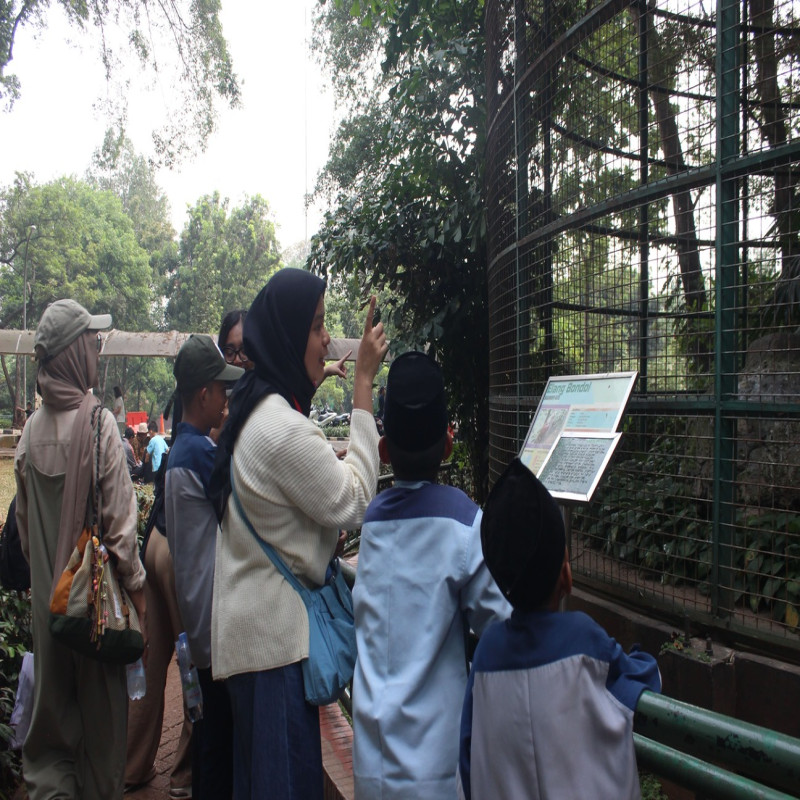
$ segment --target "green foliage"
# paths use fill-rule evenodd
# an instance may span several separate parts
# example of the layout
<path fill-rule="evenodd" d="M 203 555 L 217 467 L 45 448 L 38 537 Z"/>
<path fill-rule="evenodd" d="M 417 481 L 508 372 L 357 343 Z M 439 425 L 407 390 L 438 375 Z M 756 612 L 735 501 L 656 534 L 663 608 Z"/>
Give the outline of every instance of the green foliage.
<path fill-rule="evenodd" d="M 664 583 L 701 582 L 708 577 L 711 561 L 711 544 L 707 537 L 708 524 L 703 522 L 690 494 L 686 481 L 675 478 L 679 473 L 679 458 L 667 452 L 651 452 L 643 460 L 634 459 L 617 464 L 609 472 L 593 503 L 592 522 L 585 528 L 586 516 L 582 510 L 577 510 L 574 518 L 576 525 L 590 540 L 616 559 L 639 566 L 649 575 Z M 642 474 L 654 477 L 648 482 L 648 503 L 642 503 L 641 478 Z"/>
<path fill-rule="evenodd" d="M 774 619 L 783 622 L 793 628 L 800 628 L 800 516 L 794 513 L 777 510 L 772 510 L 765 513 L 750 513 L 743 518 L 744 527 L 735 529 L 736 573 L 734 579 L 734 602 L 745 602 L 754 613 L 767 609 Z"/>
<path fill-rule="evenodd" d="M 280 263 L 274 227 L 266 201 L 258 195 L 228 213 L 228 204 L 216 194 L 201 198 L 191 211 L 178 248 L 170 221 L 168 202 L 156 182 L 153 165 L 134 152 L 129 141 L 108 132 L 85 182 L 68 176 L 40 186 L 30 175 L 18 174 L 14 184 L 0 191 L 0 274 L 4 288 L 0 301 L 0 326 L 35 329 L 44 308 L 55 299 L 72 297 L 94 312 L 110 312 L 116 329 L 150 331 L 167 327 L 216 333 L 224 312 L 235 307 L 246 307 Z M 128 410 L 145 411 L 151 418 L 162 412 L 174 388 L 171 363 L 163 359 L 129 357 L 100 360 L 100 389 L 104 404 L 113 405 L 112 386 L 121 385 Z M 0 407 L 12 409 L 21 386 L 22 359 L 3 357 L 6 400 L 0 398 Z M 341 405 L 353 392 L 330 382 L 327 391 Z M 27 364 L 27 397 L 33 397 L 36 370 L 33 362 Z M 27 305 L 23 287 L 27 273 Z"/>
<path fill-rule="evenodd" d="M 157 183 L 155 167 L 152 162 L 134 151 L 131 141 L 119 133 L 109 129 L 105 135 L 103 144 L 94 154 L 92 166 L 87 174 L 87 181 L 98 189 L 109 191 L 119 197 L 125 210 L 132 222 L 137 242 L 148 253 L 152 274 L 152 289 L 154 296 L 160 296 L 163 290 L 162 282 L 166 273 L 175 267 L 177 255 L 176 233 L 170 220 L 170 211 L 168 199 Z M 163 325 L 162 303 L 155 303 L 153 322 L 158 328 Z"/>
<path fill-rule="evenodd" d="M 589 508 L 577 508 L 573 517 L 574 530 L 583 535 L 585 543 L 620 561 L 639 568 L 644 575 L 665 585 L 691 585 L 707 595 L 711 578 L 713 547 L 707 505 L 691 494 L 689 480 L 680 476 L 681 458 L 673 454 L 675 442 L 664 436 L 644 457 L 614 464 Z M 739 508 L 732 526 L 732 587 L 734 605 L 746 606 L 754 613 L 766 613 L 790 627 L 800 629 L 800 516 L 790 511 L 773 510 L 762 513 Z M 642 497 L 642 475 L 649 475 L 646 500 Z"/>
<path fill-rule="evenodd" d="M 485 271 L 486 257 L 485 222 L 483 212 L 483 142 L 485 137 L 483 3 L 475 0 L 452 4 L 429 2 L 346 4 L 352 18 L 342 15 L 343 3 L 335 3 L 336 12 L 320 18 L 329 27 L 328 62 L 337 72 L 345 69 L 349 52 L 353 69 L 364 70 L 379 41 L 383 51 L 384 66 L 340 128 L 318 191 L 336 196 L 336 205 L 313 240 L 309 264 L 315 272 L 356 284 L 363 300 L 372 292 L 379 292 L 383 321 L 395 329 L 391 348 L 396 354 L 411 347 L 427 347 L 442 364 L 450 394 L 452 415 L 458 419 L 470 448 L 479 495 L 485 490 L 488 474 L 488 331 Z M 362 28 L 372 28 L 377 39 L 366 37 Z M 332 53 L 331 42 L 339 42 L 339 49 Z"/>
<path fill-rule="evenodd" d="M 337 426 L 326 426 L 324 430 L 326 437 L 330 439 L 347 439 L 350 435 L 350 425 L 339 425 Z"/>
<path fill-rule="evenodd" d="M 326 407 L 339 412 L 352 409 L 353 372 L 345 379 L 337 378 L 328 378 L 320 384 L 314 395 L 314 407 Z"/>
<path fill-rule="evenodd" d="M 42 185 L 36 184 L 30 176 L 18 174 L 14 184 L 0 191 L 0 275 L 4 288 L 0 301 L 0 326 L 35 329 L 44 308 L 55 299 L 72 297 L 93 312 L 111 312 L 115 326 L 124 329 L 149 329 L 154 296 L 148 253 L 138 244 L 134 227 L 119 198 L 110 192 L 100 190 L 74 178 L 65 177 Z M 6 388 L 9 398 L 8 408 L 16 404 L 16 385 L 10 374 L 6 374 Z M 33 396 L 35 368 L 31 362 L 28 369 L 28 398 Z M 27 301 L 23 288 L 27 273 Z M 16 373 L 16 360 L 9 359 Z"/>
<path fill-rule="evenodd" d="M 477 501 L 477 493 L 475 487 L 475 478 L 468 448 L 460 441 L 455 441 L 449 462 L 450 466 L 447 472 L 447 483 L 460 489 L 473 499 Z"/>
<path fill-rule="evenodd" d="M 149 418 L 157 418 L 163 411 L 175 388 L 175 381 L 172 372 L 172 361 L 164 358 L 140 357 L 127 357 L 123 358 L 101 358 L 101 388 L 103 404 L 113 408 L 113 386 L 118 385 L 122 387 L 126 411 L 145 411 Z"/>
<path fill-rule="evenodd" d="M 21 774 L 21 765 L 19 753 L 6 748 L 12 732 L 8 724 L 14 704 L 23 654 L 32 649 L 31 611 L 30 602 L 26 593 L 10 592 L 0 589 L 0 798 L 4 798 L 3 787 L 9 787 L 12 791 L 19 781 Z"/>
<path fill-rule="evenodd" d="M 137 536 L 140 546 L 142 541 L 148 517 L 152 508 L 154 496 L 152 484 L 141 484 L 135 483 L 134 487 L 137 503 Z"/>
<path fill-rule="evenodd" d="M 281 265 L 275 230 L 267 203 L 259 194 L 247 199 L 243 206 L 228 210 L 229 201 L 215 192 L 199 199 L 193 208 L 188 211 L 188 218 L 180 238 L 177 265 L 167 276 L 167 289 L 166 325 L 177 330 L 216 333 L 225 312 L 237 308 L 247 308 L 273 272 Z"/>
<path fill-rule="evenodd" d="M 111 312 L 116 326 L 125 329 L 146 318 L 151 300 L 151 274 L 147 253 L 138 245 L 132 223 L 119 199 L 110 192 L 97 190 L 84 182 L 67 177 L 42 185 L 35 185 L 30 176 L 18 174 L 14 185 L 0 192 L 0 268 L 6 289 L 0 301 L 0 325 L 23 327 L 23 284 L 26 265 L 28 274 L 27 320 L 30 329 L 35 327 L 43 310 L 51 301 L 71 296 L 93 311 Z"/>
<path fill-rule="evenodd" d="M 643 772 L 639 774 L 640 782 L 640 787 L 642 800 L 669 800 L 668 795 L 665 794 L 659 781 L 656 777 L 650 774 Z"/>

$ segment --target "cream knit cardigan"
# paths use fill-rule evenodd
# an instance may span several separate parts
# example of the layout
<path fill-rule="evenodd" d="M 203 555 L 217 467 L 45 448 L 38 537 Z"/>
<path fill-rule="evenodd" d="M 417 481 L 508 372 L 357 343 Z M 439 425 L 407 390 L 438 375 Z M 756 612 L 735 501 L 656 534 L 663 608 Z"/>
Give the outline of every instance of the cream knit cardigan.
<path fill-rule="evenodd" d="M 350 529 L 360 526 L 367 506 L 375 494 L 379 467 L 378 435 L 372 414 L 356 408 L 351 416 L 351 438 L 346 458 L 339 461 L 321 430 L 276 393 L 259 402 L 240 432 L 233 456 L 233 478 L 239 498 L 254 528 L 278 553 L 295 575 L 308 586 L 321 585 L 337 542 L 339 528 Z M 308 654 L 308 619 L 302 599 L 275 568 L 241 518 L 231 498 L 217 538 L 211 637 L 213 675 L 218 679 L 241 673 L 276 668 L 304 659 Z"/>

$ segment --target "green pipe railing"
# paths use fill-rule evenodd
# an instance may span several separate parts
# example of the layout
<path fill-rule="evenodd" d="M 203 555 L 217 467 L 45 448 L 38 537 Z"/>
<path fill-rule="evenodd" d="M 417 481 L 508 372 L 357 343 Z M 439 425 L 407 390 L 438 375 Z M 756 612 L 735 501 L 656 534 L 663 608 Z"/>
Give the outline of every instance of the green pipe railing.
<path fill-rule="evenodd" d="M 677 750 L 634 733 L 634 741 L 639 769 L 644 768 L 660 777 L 668 779 L 680 786 L 702 793 L 704 800 L 796 800 L 796 795 L 787 794 L 777 789 L 773 789 Z"/>
<path fill-rule="evenodd" d="M 797 797 L 800 793 L 800 740 L 777 732 L 651 692 L 644 692 L 639 699 L 634 724 L 637 756 L 640 765 L 660 775 L 712 798 L 771 798 Z M 728 767 L 747 776 L 736 775 L 723 767 Z M 721 766 L 707 762 L 719 762 Z"/>

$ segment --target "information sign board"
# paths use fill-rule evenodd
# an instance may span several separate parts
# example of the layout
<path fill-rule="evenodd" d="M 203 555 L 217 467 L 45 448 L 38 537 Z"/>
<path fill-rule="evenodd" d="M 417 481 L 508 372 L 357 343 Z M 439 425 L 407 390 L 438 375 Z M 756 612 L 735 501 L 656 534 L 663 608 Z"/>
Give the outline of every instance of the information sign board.
<path fill-rule="evenodd" d="M 614 433 L 618 427 L 638 373 L 626 372 L 551 377 L 548 381 L 524 442 L 520 454 L 521 461 L 538 476 L 548 454 L 562 433 Z"/>
<path fill-rule="evenodd" d="M 520 460 L 538 476 L 555 498 L 588 503 L 621 436 L 617 431 L 638 373 L 626 372 L 550 377 L 520 451 Z"/>
<path fill-rule="evenodd" d="M 565 433 L 560 436 L 543 463 L 539 477 L 542 482 L 556 499 L 580 502 L 589 502 L 621 437 L 621 432 L 592 434 L 576 433 Z"/>

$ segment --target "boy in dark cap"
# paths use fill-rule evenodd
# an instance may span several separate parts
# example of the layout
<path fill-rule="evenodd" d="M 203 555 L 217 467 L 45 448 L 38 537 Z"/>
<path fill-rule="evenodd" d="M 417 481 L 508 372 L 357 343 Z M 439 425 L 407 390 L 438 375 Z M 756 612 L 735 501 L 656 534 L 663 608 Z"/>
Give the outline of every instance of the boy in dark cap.
<path fill-rule="evenodd" d="M 229 698 L 224 683 L 213 681 L 211 667 L 211 613 L 218 523 L 216 513 L 208 495 L 209 482 L 215 460 L 216 443 L 208 436 L 210 429 L 221 425 L 227 401 L 227 382 L 236 380 L 244 373 L 244 369 L 228 364 L 211 336 L 194 334 L 181 347 L 173 369 L 183 408 L 182 421 L 178 424 L 166 469 L 165 489 L 166 533 L 174 568 L 176 598 L 203 694 L 203 717 L 194 724 L 192 736 L 192 795 L 196 800 L 232 797 L 232 721 Z"/>
<path fill-rule="evenodd" d="M 661 691 L 660 675 L 654 657 L 633 649 L 629 654 L 587 615 L 579 612 L 558 612 L 560 601 L 571 593 L 572 581 L 561 511 L 551 495 L 527 467 L 516 458 L 496 483 L 486 503 L 480 532 L 485 563 L 514 610 L 509 620 L 490 627 L 479 642 L 473 662 L 462 714 L 458 790 L 461 799 L 507 798 L 537 800 L 541 798 L 593 798 L 597 800 L 630 800 L 641 797 L 632 734 L 634 712 L 642 690 Z"/>
<path fill-rule="evenodd" d="M 492 621 L 506 617 L 511 612 L 483 563 L 479 539 L 481 511 L 461 490 L 436 484 L 439 463 L 451 453 L 452 441 L 448 432 L 447 408 L 442 373 L 435 361 L 424 353 L 410 352 L 396 358 L 389 369 L 384 412 L 384 435 L 378 444 L 382 461 L 391 463 L 395 478 L 394 486 L 378 495 L 368 508 L 362 528 L 357 579 L 353 593 L 358 651 L 353 697 L 355 799 L 360 800 L 406 798 L 429 800 L 455 797 L 459 718 L 467 676 L 464 633 L 471 627 L 478 634 Z"/>

